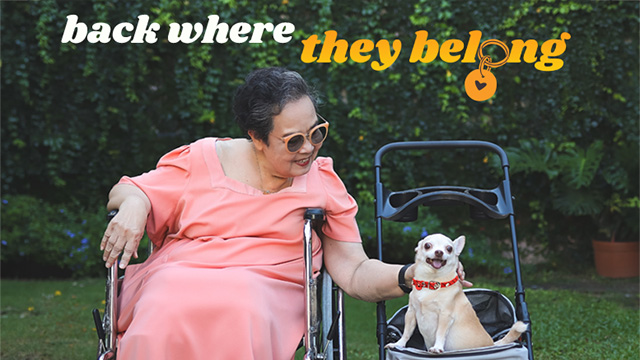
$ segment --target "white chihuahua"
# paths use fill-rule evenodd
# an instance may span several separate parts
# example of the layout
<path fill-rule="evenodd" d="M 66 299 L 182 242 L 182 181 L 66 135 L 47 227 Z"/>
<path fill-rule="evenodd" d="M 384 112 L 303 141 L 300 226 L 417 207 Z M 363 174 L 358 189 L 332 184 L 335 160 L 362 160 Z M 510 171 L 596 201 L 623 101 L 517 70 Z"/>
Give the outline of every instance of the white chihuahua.
<path fill-rule="evenodd" d="M 404 347 L 414 331 L 416 323 L 425 342 L 426 348 L 430 353 L 441 353 L 445 351 L 475 348 L 511 343 L 517 340 L 527 329 L 527 325 L 520 321 L 516 322 L 504 338 L 494 343 L 491 337 L 484 329 L 470 303 L 462 290 L 462 286 L 456 272 L 458 265 L 458 257 L 465 245 L 465 236 L 460 236 L 454 241 L 441 234 L 432 234 L 419 241 L 416 251 L 415 261 L 416 265 L 412 291 L 409 296 L 408 309 L 405 316 L 405 325 L 402 337 L 399 341 L 387 345 L 388 349 L 398 346 Z"/>

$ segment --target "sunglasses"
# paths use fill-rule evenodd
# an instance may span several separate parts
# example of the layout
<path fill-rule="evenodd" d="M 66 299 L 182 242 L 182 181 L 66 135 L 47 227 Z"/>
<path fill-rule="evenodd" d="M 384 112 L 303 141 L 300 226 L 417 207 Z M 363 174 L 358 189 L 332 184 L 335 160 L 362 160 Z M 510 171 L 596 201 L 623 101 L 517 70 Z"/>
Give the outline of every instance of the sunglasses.
<path fill-rule="evenodd" d="M 301 149 L 305 142 L 305 138 L 309 140 L 309 141 L 313 146 L 317 146 L 323 143 L 326 138 L 328 134 L 329 122 L 318 114 L 318 118 L 325 122 L 320 124 L 313 127 L 307 134 L 301 133 L 296 133 L 280 138 L 285 144 L 286 150 L 291 153 L 295 153 Z"/>

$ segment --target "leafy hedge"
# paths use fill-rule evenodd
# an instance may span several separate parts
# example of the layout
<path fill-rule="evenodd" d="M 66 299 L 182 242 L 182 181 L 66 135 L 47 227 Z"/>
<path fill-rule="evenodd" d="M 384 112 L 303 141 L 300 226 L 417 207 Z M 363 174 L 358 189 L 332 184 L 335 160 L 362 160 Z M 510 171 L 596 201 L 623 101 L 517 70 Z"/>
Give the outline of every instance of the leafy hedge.
<path fill-rule="evenodd" d="M 99 246 L 105 222 L 104 210 L 100 209 L 83 209 L 78 205 L 74 207 L 61 207 L 52 205 L 42 200 L 23 195 L 7 196 L 2 199 L 2 218 L 3 222 L 1 247 L 2 271 L 4 277 L 20 277 L 25 278 L 46 276 L 50 277 L 93 276 L 104 274 L 104 267 L 99 250 Z"/>
<path fill-rule="evenodd" d="M 542 245 L 543 255 L 551 256 L 565 250 L 576 255 L 576 263 L 589 264 L 589 233 L 597 233 L 596 218 L 609 229 L 623 227 L 627 238 L 638 239 L 638 2 L 588 2 L 541 0 L 486 2 L 440 0 L 404 2 L 382 0 L 341 2 L 284 0 L 280 2 L 239 0 L 215 2 L 166 0 L 125 2 L 44 0 L 37 2 L 2 2 L 2 192 L 7 195 L 27 194 L 51 204 L 103 204 L 110 187 L 123 174 L 135 175 L 152 168 L 159 157 L 172 148 L 204 136 L 241 136 L 232 120 L 230 105 L 234 90 L 248 72 L 257 67 L 280 65 L 299 71 L 322 94 L 321 112 L 333 125 L 323 154 L 335 157 L 337 169 L 363 209 L 360 222 L 367 246 L 372 232 L 373 181 L 372 164 L 375 151 L 386 142 L 411 140 L 476 139 L 492 141 L 508 149 L 519 161 L 513 181 L 523 240 Z M 483 40 L 494 38 L 509 44 L 512 39 L 535 39 L 540 43 L 570 32 L 561 70 L 541 72 L 528 62 L 510 63 L 493 71 L 499 84 L 494 98 L 483 103 L 470 100 L 464 92 L 464 77 L 479 65 L 457 62 L 410 63 L 409 56 L 417 30 L 425 30 L 441 44 L 448 39 L 469 39 L 469 31 L 481 30 Z M 412 154 L 394 157 L 386 175 L 391 187 L 412 186 L 441 181 L 490 183 L 497 171 L 483 154 L 464 155 L 453 153 L 423 157 Z M 262 44 L 182 44 L 164 42 L 169 23 L 204 22 L 214 13 L 225 23 L 291 22 L 296 26 L 292 41 L 281 45 L 266 35 Z M 402 50 L 395 64 L 383 71 L 373 71 L 369 63 L 302 63 L 302 41 L 315 33 L 321 37 L 327 29 L 337 31 L 339 39 L 402 40 Z M 60 43 L 68 14 L 76 14 L 84 24 L 134 22 L 144 13 L 162 25 L 156 44 L 122 44 Z M 580 166 L 592 144 L 598 144 L 600 160 L 587 176 L 593 180 L 574 187 L 571 196 L 593 207 L 577 212 L 559 206 L 567 186 L 575 185 L 562 174 Z M 485 235 L 465 219 L 443 228 L 451 232 L 463 231 L 486 240 L 504 237 L 499 230 Z M 522 153 L 547 151 L 563 158 L 573 150 L 573 164 L 539 161 Z M 454 169 L 465 175 L 451 176 Z"/>

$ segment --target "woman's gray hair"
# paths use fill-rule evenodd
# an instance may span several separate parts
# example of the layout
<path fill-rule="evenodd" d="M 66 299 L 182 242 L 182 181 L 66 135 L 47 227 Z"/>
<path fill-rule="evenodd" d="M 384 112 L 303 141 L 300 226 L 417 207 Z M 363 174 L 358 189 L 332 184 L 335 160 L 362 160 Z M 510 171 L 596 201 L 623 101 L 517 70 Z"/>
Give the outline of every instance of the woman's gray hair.
<path fill-rule="evenodd" d="M 273 117 L 279 114 L 287 104 L 307 96 L 317 110 L 317 98 L 306 82 L 297 72 L 278 67 L 271 67 L 252 71 L 245 79 L 245 83 L 238 88 L 235 95 L 233 107 L 236 122 L 245 134 L 252 130 L 255 137 L 268 145 L 268 135 L 273 129 Z"/>

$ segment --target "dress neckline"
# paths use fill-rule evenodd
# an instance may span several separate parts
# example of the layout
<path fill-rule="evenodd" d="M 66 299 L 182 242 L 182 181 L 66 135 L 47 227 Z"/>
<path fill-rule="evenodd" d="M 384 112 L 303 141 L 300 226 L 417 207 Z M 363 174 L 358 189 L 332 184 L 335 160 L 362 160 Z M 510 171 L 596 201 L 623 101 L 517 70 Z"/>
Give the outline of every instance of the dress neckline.
<path fill-rule="evenodd" d="M 292 193 L 306 192 L 306 186 L 308 173 L 303 175 L 294 177 L 291 186 L 285 188 L 277 192 L 269 194 L 264 194 L 263 191 L 226 175 L 223 168 L 217 152 L 216 145 L 217 141 L 225 141 L 232 140 L 232 138 L 210 138 L 210 141 L 205 141 L 203 154 L 211 177 L 211 183 L 214 188 L 223 187 L 236 192 L 256 196 L 277 196 L 281 194 Z M 315 168 L 315 164 L 310 170 L 311 171 Z"/>

